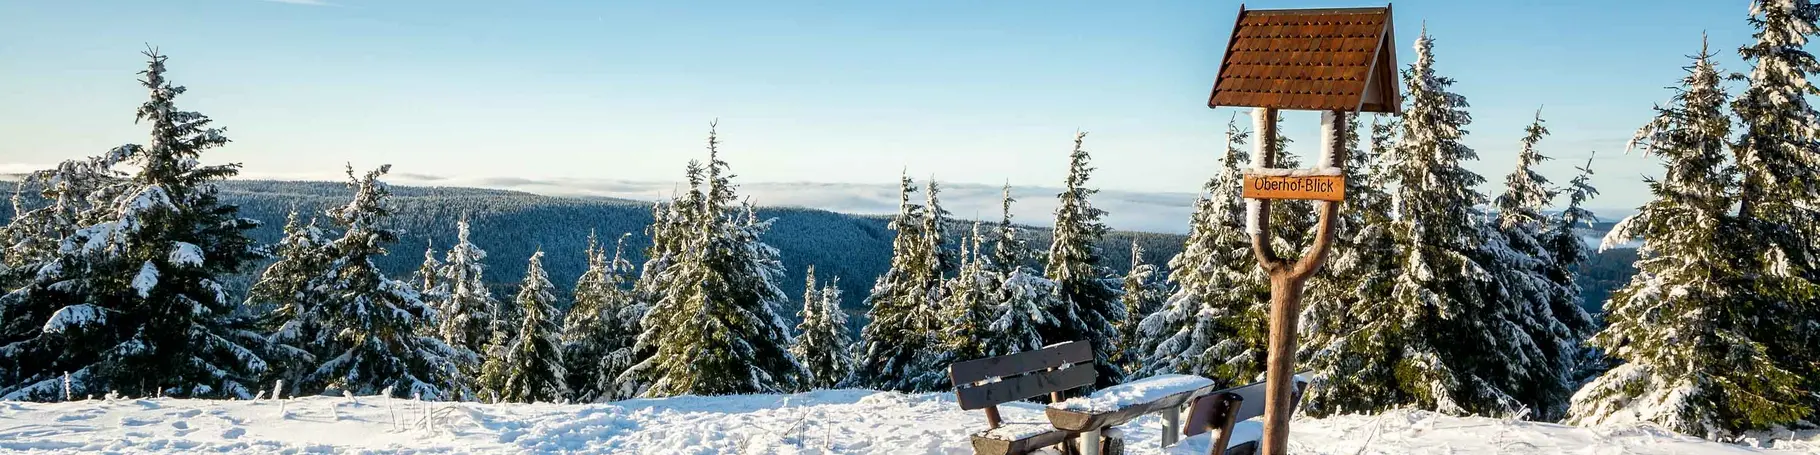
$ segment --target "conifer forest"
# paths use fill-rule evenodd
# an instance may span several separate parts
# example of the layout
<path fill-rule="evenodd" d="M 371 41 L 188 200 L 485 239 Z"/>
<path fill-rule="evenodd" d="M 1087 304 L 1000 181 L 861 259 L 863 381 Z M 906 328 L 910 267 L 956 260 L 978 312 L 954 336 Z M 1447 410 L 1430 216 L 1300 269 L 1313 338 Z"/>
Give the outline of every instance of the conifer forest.
<path fill-rule="evenodd" d="M 1183 235 L 1113 231 L 1096 203 L 1095 170 L 1129 165 L 1083 130 L 1052 154 L 1069 169 L 1054 179 L 1054 217 L 1013 219 L 1012 187 L 1004 186 L 1000 213 L 964 218 L 944 208 L 940 169 L 904 169 L 895 215 L 868 217 L 762 204 L 741 194 L 742 150 L 705 118 L 699 147 L 675 163 L 683 184 L 663 202 L 543 197 L 502 191 L 388 186 L 392 165 L 350 157 L 341 183 L 238 180 L 243 167 L 210 153 L 234 143 L 221 120 L 183 108 L 187 87 L 167 77 L 167 67 L 190 63 L 148 47 L 137 80 L 146 95 L 133 120 L 149 136 L 16 177 L 0 239 L 0 402 L 57 402 L 103 395 L 235 400 L 326 395 L 488 403 L 605 403 L 644 398 L 797 393 L 838 388 L 923 393 L 952 391 L 949 364 L 1079 341 L 1091 345 L 1098 381 L 1080 393 L 1161 374 L 1199 375 L 1228 387 L 1264 379 L 1271 280 L 1254 258 L 1240 185 L 1256 142 L 1276 141 L 1282 168 L 1313 160 L 1312 146 L 1260 135 L 1239 118 L 1226 124 Z M 1820 112 L 1811 103 L 1820 66 L 1807 41 L 1820 33 L 1820 7 L 1805 0 L 1755 0 L 1749 17 L 1754 41 L 1689 48 L 1681 79 L 1637 81 L 1667 86 L 1623 152 L 1650 157 L 1663 171 L 1645 180 L 1651 200 L 1623 219 L 1596 219 L 1595 161 L 1575 162 L 1569 173 L 1544 173 L 1538 165 L 1575 150 L 1551 143 L 1547 108 L 1523 124 L 1476 124 L 1469 100 L 1453 91 L 1446 40 L 1411 32 L 1415 58 L 1399 68 L 1402 114 L 1354 116 L 1346 127 L 1345 197 L 1327 265 L 1308 283 L 1300 320 L 1296 366 L 1312 373 L 1299 413 L 1318 418 L 1408 410 L 1587 426 L 1639 422 L 1713 442 L 1820 425 Z M 1305 252 L 1316 232 L 1314 201 L 1280 201 L 1269 215 L 1276 251 Z M 1465 145 L 1469 130 L 1520 130 L 1522 140 L 1490 150 Z M 1515 168 L 1483 176 L 1465 166 L 1491 154 L 1516 156 Z M 1736 48 L 1746 66 L 1725 69 L 1713 57 Z M 526 241 L 525 230 L 552 232 L 561 242 Z M 1610 226 L 1603 243 L 1585 240 L 1587 228 Z"/>

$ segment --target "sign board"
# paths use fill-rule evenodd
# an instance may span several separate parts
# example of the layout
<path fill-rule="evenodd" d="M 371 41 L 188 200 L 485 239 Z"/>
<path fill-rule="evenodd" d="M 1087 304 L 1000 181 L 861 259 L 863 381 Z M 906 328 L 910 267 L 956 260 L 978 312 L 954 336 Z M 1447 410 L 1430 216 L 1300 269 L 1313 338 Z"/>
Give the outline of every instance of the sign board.
<path fill-rule="evenodd" d="M 1278 170 L 1264 170 L 1264 172 L 1247 172 L 1244 178 L 1242 197 L 1249 199 L 1287 199 L 1339 201 L 1344 200 L 1344 175 L 1325 175 L 1304 170 L 1298 170 L 1286 172 L 1270 172 Z"/>

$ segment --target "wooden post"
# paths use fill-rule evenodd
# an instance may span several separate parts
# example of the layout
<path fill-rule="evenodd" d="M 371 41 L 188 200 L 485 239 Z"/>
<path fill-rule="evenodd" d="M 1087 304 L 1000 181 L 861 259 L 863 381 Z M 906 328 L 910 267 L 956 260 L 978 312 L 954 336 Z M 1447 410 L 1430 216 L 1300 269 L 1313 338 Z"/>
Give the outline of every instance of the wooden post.
<path fill-rule="evenodd" d="M 1248 223 L 1254 254 L 1271 281 L 1271 299 L 1266 384 L 1266 408 L 1261 453 L 1265 455 L 1286 455 L 1290 416 L 1293 412 L 1293 377 L 1296 349 L 1297 321 L 1299 316 L 1302 291 L 1307 280 L 1321 268 L 1332 244 L 1339 202 L 1320 201 L 1319 221 L 1316 236 L 1309 252 L 1293 263 L 1277 255 L 1271 247 L 1269 215 L 1270 199 L 1253 199 Z M 1319 167 L 1342 167 L 1345 162 L 1344 134 L 1345 112 L 1335 111 L 1323 116 L 1323 140 Z M 1254 167 L 1266 167 L 1275 165 L 1277 151 L 1274 144 L 1276 109 L 1260 108 L 1264 111 L 1254 117 L 1258 156 L 1254 158 Z"/>

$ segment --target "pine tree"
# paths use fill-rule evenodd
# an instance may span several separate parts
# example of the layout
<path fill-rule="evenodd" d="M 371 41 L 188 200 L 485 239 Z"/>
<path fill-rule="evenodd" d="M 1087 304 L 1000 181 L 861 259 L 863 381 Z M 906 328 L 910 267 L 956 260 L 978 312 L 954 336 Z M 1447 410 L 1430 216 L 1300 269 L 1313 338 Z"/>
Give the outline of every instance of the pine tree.
<path fill-rule="evenodd" d="M 1584 203 L 1599 193 L 1590 183 L 1592 157 L 1588 156 L 1587 164 L 1578 168 L 1579 173 L 1569 183 L 1566 189 L 1569 201 L 1566 207 L 1550 219 L 1540 238 L 1543 247 L 1551 261 L 1545 265 L 1545 276 L 1554 287 L 1549 300 L 1549 307 L 1557 320 L 1566 327 L 1574 340 L 1586 340 L 1599 328 L 1581 305 L 1582 288 L 1577 282 L 1577 269 L 1592 257 L 1593 253 L 1575 230 L 1592 224 L 1596 219 L 1591 211 L 1584 208 Z M 1583 342 L 1577 342 L 1565 366 L 1570 368 L 1570 377 L 1579 377 L 1586 350 Z M 1569 383 L 1580 383 L 1576 380 Z"/>
<path fill-rule="evenodd" d="M 1400 127 L 1394 119 L 1383 123 L 1375 118 L 1370 128 L 1371 150 L 1360 150 L 1356 134 L 1347 135 L 1346 195 L 1328 265 L 1310 283 L 1306 299 L 1309 304 L 1301 319 L 1300 362 L 1315 378 L 1304 398 L 1306 412 L 1317 416 L 1378 411 L 1396 406 L 1403 399 L 1395 378 L 1396 358 L 1391 337 L 1405 333 L 1402 319 L 1387 317 L 1394 309 L 1391 292 L 1400 258 L 1392 234 L 1393 202 L 1385 176 L 1385 160 L 1394 146 L 1394 134 Z M 1358 131 L 1355 116 L 1347 130 Z"/>
<path fill-rule="evenodd" d="M 417 288 L 420 292 L 420 299 L 431 308 L 439 310 L 444 307 L 448 292 L 448 288 L 441 283 L 438 275 L 442 264 L 435 256 L 433 241 L 426 248 L 424 255 L 424 261 L 412 276 L 412 281 L 417 284 Z M 427 320 L 420 328 L 422 332 L 435 336 L 440 334 L 440 320 Z"/>
<path fill-rule="evenodd" d="M 354 195 L 348 205 L 327 212 L 344 233 L 329 246 L 334 255 L 322 285 L 326 296 L 320 304 L 322 331 L 333 338 L 312 351 L 320 363 L 299 381 L 302 391 L 336 390 L 366 396 L 390 389 L 395 397 L 420 396 L 429 399 L 451 399 L 463 390 L 458 365 L 470 355 L 434 337 L 417 334 L 418 321 L 435 316 L 435 310 L 425 305 L 409 283 L 387 278 L 374 263 L 374 258 L 385 254 L 384 245 L 398 240 L 397 232 L 381 225 L 390 214 L 385 202 L 390 189 L 378 178 L 389 171 L 390 165 L 385 165 L 357 177 L 351 166 L 346 169 Z"/>
<path fill-rule="evenodd" d="M 1581 334 L 1573 332 L 1557 318 L 1551 304 L 1558 290 L 1547 274 L 1555 260 L 1544 247 L 1541 237 L 1545 222 L 1543 211 L 1557 193 L 1549 187 L 1549 181 L 1533 169 L 1547 158 L 1535 147 L 1548 132 L 1538 111 L 1532 124 L 1527 127 L 1518 155 L 1517 166 L 1505 179 L 1507 189 L 1494 200 L 1497 212 L 1486 228 L 1485 259 L 1497 278 L 1487 286 L 1488 301 L 1503 302 L 1511 323 L 1521 329 L 1520 349 L 1526 354 L 1518 359 L 1517 378 L 1511 381 L 1513 396 L 1532 410 L 1532 416 L 1544 420 L 1556 420 L 1565 410 L 1570 391 L 1569 376 L 1577 355 Z"/>
<path fill-rule="evenodd" d="M 164 79 L 166 57 L 150 49 L 142 83 L 151 97 L 138 108 L 136 120 L 150 124 L 150 145 L 125 144 L 85 163 L 69 163 L 50 173 L 85 178 L 77 182 L 46 181 L 43 196 L 52 202 L 47 211 L 20 213 L 25 235 L 60 234 L 54 254 L 42 237 L 7 255 L 10 287 L 0 299 L 0 313 L 8 320 L 0 353 L 0 400 L 50 399 L 63 395 L 66 373 L 72 393 L 97 393 L 102 390 L 130 390 L 152 395 L 250 397 L 249 383 L 266 372 L 262 353 L 270 349 L 222 288 L 221 277 L 237 273 L 257 254 L 245 232 L 258 222 L 237 217 L 238 207 L 220 203 L 213 182 L 238 174 L 239 165 L 202 165 L 200 153 L 230 142 L 206 115 L 177 109 L 173 100 L 186 90 Z M 130 179 L 112 166 L 126 163 L 136 168 Z"/>
<path fill-rule="evenodd" d="M 437 333 L 443 342 L 466 354 L 460 358 L 476 360 L 459 364 L 464 378 L 474 378 L 480 375 L 478 361 L 488 355 L 491 342 L 499 332 L 495 316 L 503 304 L 494 298 L 484 279 L 486 252 L 470 241 L 470 223 L 464 215 L 457 223 L 457 243 L 447 251 L 444 262 L 437 274 L 441 290 L 447 294 L 441 296 Z"/>
<path fill-rule="evenodd" d="M 1124 372 L 1110 362 L 1117 336 L 1112 323 L 1125 317 L 1124 308 L 1119 305 L 1120 291 L 1110 273 L 1102 264 L 1097 244 L 1109 230 L 1101 220 L 1106 212 L 1092 206 L 1088 199 L 1099 190 L 1086 187 L 1092 168 L 1087 164 L 1090 156 L 1082 146 L 1086 133 L 1077 131 L 1063 192 L 1059 193 L 1052 242 L 1044 275 L 1056 283 L 1058 306 L 1051 310 L 1058 324 L 1045 327 L 1044 338 L 1046 344 L 1074 341 L 1089 342 L 1093 347 L 1098 378 L 1095 387 L 1105 387 L 1123 382 Z"/>
<path fill-rule="evenodd" d="M 707 395 L 775 392 L 796 390 L 805 370 L 787 350 L 792 338 L 778 313 L 785 298 L 775 281 L 784 274 L 777 250 L 758 238 L 770 227 L 771 220 L 759 221 L 751 204 L 733 205 L 737 198 L 726 163 L 718 158 L 718 139 L 711 128 L 704 192 L 692 185 L 691 197 L 700 194 L 694 213 L 685 214 L 686 226 L 681 260 L 670 266 L 670 287 L 643 317 L 635 349 L 652 353 L 621 375 L 644 387 L 640 395 L 653 397 L 687 394 Z"/>
<path fill-rule="evenodd" d="M 1002 189 L 1002 220 L 997 226 L 990 263 L 993 272 L 1003 276 L 1008 276 L 1019 267 L 1029 265 L 1031 253 L 1027 241 L 1018 237 L 1018 227 L 1012 222 L 1011 204 L 1016 201 L 1011 195 L 1010 187 L 1007 182 Z"/>
<path fill-rule="evenodd" d="M 995 318 L 988 327 L 982 345 L 982 350 L 994 356 L 1039 349 L 1044 345 L 1040 328 L 1058 324 L 1048 309 L 1055 307 L 1055 284 L 1027 266 L 1027 259 L 1033 255 L 1025 241 L 1018 236 L 1019 228 L 1012 223 L 1011 205 L 1012 201 L 1008 184 L 1004 187 L 1002 203 L 1002 219 L 998 226 L 991 260 L 985 264 L 998 284 L 991 299 L 998 304 L 993 310 Z"/>
<path fill-rule="evenodd" d="M 1255 346 L 1257 342 L 1245 342 L 1239 333 L 1248 328 L 1232 326 L 1237 322 L 1260 319 L 1262 306 L 1256 299 L 1254 272 L 1257 267 L 1241 217 L 1242 164 L 1250 160 L 1242 148 L 1251 135 L 1229 120 L 1226 149 L 1220 173 L 1205 184 L 1206 197 L 1197 202 L 1183 250 L 1169 261 L 1169 280 L 1176 288 L 1158 310 L 1146 316 L 1138 326 L 1141 336 L 1140 351 L 1145 355 L 1140 375 L 1172 374 L 1192 374 L 1210 377 L 1223 384 L 1231 384 L 1249 380 L 1256 372 L 1258 361 L 1249 346 Z M 1249 327 L 1255 333 L 1260 327 Z"/>
<path fill-rule="evenodd" d="M 1125 308 L 1126 317 L 1118 321 L 1115 327 L 1119 336 L 1112 361 L 1121 367 L 1128 377 L 1137 373 L 1142 366 L 1141 357 L 1139 351 L 1140 335 L 1138 327 L 1143 318 L 1155 311 L 1160 305 L 1164 290 L 1159 287 L 1153 278 L 1155 266 L 1144 262 L 1143 251 L 1135 238 L 1131 245 L 1131 267 L 1125 276 L 1121 304 Z"/>
<path fill-rule="evenodd" d="M 1404 404 L 1446 413 L 1506 415 L 1519 407 L 1508 388 L 1516 375 L 1512 362 L 1521 352 L 1510 344 L 1524 339 L 1521 329 L 1512 325 L 1498 302 L 1489 302 L 1481 291 L 1495 279 L 1479 262 L 1485 239 L 1476 205 L 1485 198 L 1473 189 L 1483 178 L 1461 166 L 1462 161 L 1476 159 L 1476 152 L 1459 142 L 1470 119 L 1463 96 L 1447 91 L 1454 80 L 1435 74 L 1431 38 L 1425 32 L 1416 42 L 1417 60 L 1404 73 L 1406 100 L 1400 140 L 1385 175 L 1397 188 L 1395 200 L 1398 217 L 1392 228 L 1399 260 L 1392 303 L 1380 317 L 1399 318 L 1399 325 L 1382 334 L 1397 367 L 1393 389 L 1400 393 L 1385 404 Z"/>
<path fill-rule="evenodd" d="M 511 340 L 506 344 L 505 356 L 488 358 L 489 364 L 482 369 L 502 376 L 482 381 L 500 386 L 493 394 L 499 401 L 519 403 L 554 402 L 565 399 L 569 396 L 558 316 L 555 309 L 555 287 L 549 280 L 540 260 L 544 254 L 540 249 L 531 256 L 524 279 L 514 300 L 522 317 Z"/>
<path fill-rule="evenodd" d="M 856 378 L 859 384 L 876 389 L 910 392 L 936 390 L 942 385 L 917 382 L 928 377 L 922 370 L 927 365 L 922 357 L 937 341 L 936 332 L 939 323 L 932 298 L 940 282 L 939 267 L 928 235 L 924 234 L 926 207 L 910 203 L 910 195 L 916 191 L 913 181 L 906 175 L 900 181 L 900 211 L 888 226 L 898 232 L 893 244 L 893 255 L 890 268 L 878 278 L 864 305 L 868 307 L 868 323 L 863 330 Z"/>
<path fill-rule="evenodd" d="M 1802 405 L 1801 373 L 1781 367 L 1758 326 L 1764 325 L 1752 277 L 1759 273 L 1744 251 L 1750 241 L 1748 215 L 1730 212 L 1742 196 L 1736 183 L 1740 169 L 1726 159 L 1726 146 L 1732 123 L 1722 110 L 1728 99 L 1710 55 L 1703 47 L 1668 107 L 1656 107 L 1657 116 L 1640 130 L 1630 146 L 1661 157 L 1666 167 L 1663 178 L 1648 180 L 1655 199 L 1641 207 L 1640 212 L 1619 222 L 1606 237 L 1606 245 L 1632 238 L 1642 238 L 1636 275 L 1604 304 L 1606 326 L 1589 343 L 1621 363 L 1585 386 L 1574 396 L 1567 422 L 1580 425 L 1644 421 L 1678 432 L 1713 438 L 1731 437 L 1741 431 L 1792 422 L 1812 411 Z"/>
<path fill-rule="evenodd" d="M 628 314 L 634 307 L 632 294 L 622 286 L 632 269 L 631 263 L 623 258 L 625 240 L 630 234 L 622 235 L 611 257 L 606 256 L 604 249 L 598 246 L 594 234 L 590 233 L 588 246 L 585 252 L 590 267 L 577 281 L 573 295 L 573 304 L 565 317 L 563 326 L 564 360 L 568 373 L 567 383 L 577 402 L 588 402 L 625 398 L 613 385 L 616 377 L 631 365 L 631 350 L 638 332 L 635 319 Z"/>
<path fill-rule="evenodd" d="M 320 303 L 328 299 L 327 276 L 335 257 L 328 234 L 318 227 L 314 218 L 305 223 L 293 206 L 284 228 L 285 236 L 270 249 L 277 260 L 267 267 L 251 287 L 244 307 L 264 312 L 260 322 L 277 348 L 269 360 L 273 367 L 267 380 L 285 379 L 292 384 L 315 367 L 316 360 L 312 354 L 332 342 L 333 334 L 321 331 L 324 317 Z"/>
<path fill-rule="evenodd" d="M 1756 324 L 1752 338 L 1764 343 L 1776 365 L 1806 379 L 1800 388 L 1811 391 L 1820 390 L 1820 324 L 1799 322 L 1820 320 L 1820 185 L 1820 115 L 1807 98 L 1820 93 L 1808 76 L 1820 72 L 1820 62 L 1804 48 L 1810 38 L 1820 31 L 1820 7 L 1807 0 L 1753 0 L 1748 21 L 1756 30 L 1754 43 L 1739 50 L 1740 55 L 1754 66 L 1749 74 L 1733 76 L 1749 84 L 1733 104 L 1742 131 L 1733 146 L 1740 178 L 1738 214 L 1744 230 L 1734 237 L 1753 239 L 1738 245 L 1747 269 L 1754 271 L 1750 306 L 1765 323 Z M 1802 400 L 1814 420 L 1820 420 L 1820 393 Z"/>
<path fill-rule="evenodd" d="M 805 291 L 805 299 L 795 344 L 791 348 L 791 353 L 809 370 L 805 383 L 807 389 L 825 389 L 837 387 L 848 379 L 853 367 L 848 349 L 852 342 L 848 336 L 844 313 L 841 309 L 837 276 L 825 288 L 816 288 L 814 267 L 810 265 Z"/>
<path fill-rule="evenodd" d="M 1008 354 L 987 351 L 985 341 L 988 337 L 989 326 L 997 317 L 998 303 L 994 301 L 999 285 L 994 275 L 987 270 L 986 257 L 980 254 L 984 247 L 980 225 L 976 221 L 971 237 L 963 239 L 960 254 L 960 265 L 956 275 L 944 283 L 944 297 L 940 303 L 941 319 L 944 323 L 941 327 L 940 358 L 933 362 L 934 366 L 943 366 L 957 362 Z M 943 377 L 930 379 L 938 383 L 948 372 L 941 368 L 930 368 L 925 373 Z"/>

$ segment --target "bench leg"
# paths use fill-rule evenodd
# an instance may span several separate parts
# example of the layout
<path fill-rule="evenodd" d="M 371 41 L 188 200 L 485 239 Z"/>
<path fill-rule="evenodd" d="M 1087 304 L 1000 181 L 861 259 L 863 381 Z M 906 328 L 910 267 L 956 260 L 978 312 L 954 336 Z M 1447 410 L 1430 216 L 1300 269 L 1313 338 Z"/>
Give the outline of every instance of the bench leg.
<path fill-rule="evenodd" d="M 1080 440 L 1081 455 L 1101 455 L 1101 451 L 1102 431 L 1097 429 L 1081 433 Z"/>
<path fill-rule="evenodd" d="M 1161 446 L 1166 448 L 1175 444 L 1181 432 L 1179 420 L 1180 407 L 1171 406 L 1161 411 L 1163 422 L 1163 433 L 1161 436 Z"/>

